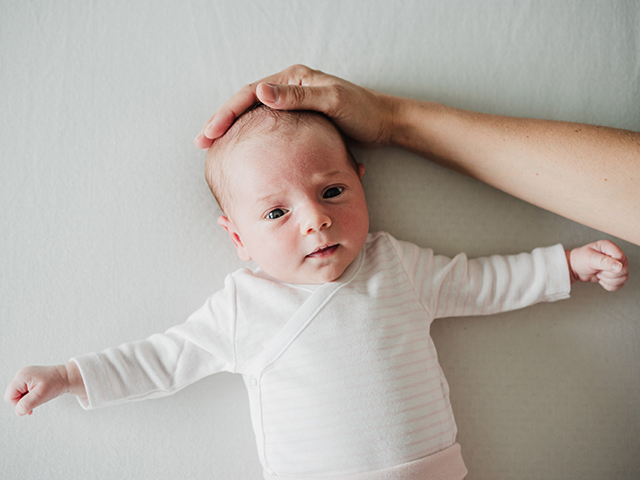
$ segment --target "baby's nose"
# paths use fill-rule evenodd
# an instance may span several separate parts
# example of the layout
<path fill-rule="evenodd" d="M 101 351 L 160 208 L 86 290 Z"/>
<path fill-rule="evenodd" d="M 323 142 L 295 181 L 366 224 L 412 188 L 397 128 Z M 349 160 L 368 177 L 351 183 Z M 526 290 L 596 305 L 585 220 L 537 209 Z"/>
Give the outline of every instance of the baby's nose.
<path fill-rule="evenodd" d="M 318 208 L 312 208 L 308 213 L 305 220 L 302 225 L 302 233 L 306 235 L 323 230 L 330 227 L 332 222 L 329 216 L 322 209 Z"/>

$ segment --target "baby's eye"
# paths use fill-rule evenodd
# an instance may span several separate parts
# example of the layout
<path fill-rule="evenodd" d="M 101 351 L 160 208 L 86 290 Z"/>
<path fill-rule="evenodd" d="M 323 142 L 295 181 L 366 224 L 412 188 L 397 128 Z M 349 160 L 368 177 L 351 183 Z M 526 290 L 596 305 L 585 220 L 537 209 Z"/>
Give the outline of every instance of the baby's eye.
<path fill-rule="evenodd" d="M 323 197 L 324 198 L 331 198 L 339 196 L 343 191 L 345 189 L 342 187 L 332 187 L 330 188 L 324 192 Z"/>
<path fill-rule="evenodd" d="M 265 218 L 268 219 L 276 219 L 282 217 L 286 212 L 282 209 L 277 209 L 273 210 L 268 213 Z"/>

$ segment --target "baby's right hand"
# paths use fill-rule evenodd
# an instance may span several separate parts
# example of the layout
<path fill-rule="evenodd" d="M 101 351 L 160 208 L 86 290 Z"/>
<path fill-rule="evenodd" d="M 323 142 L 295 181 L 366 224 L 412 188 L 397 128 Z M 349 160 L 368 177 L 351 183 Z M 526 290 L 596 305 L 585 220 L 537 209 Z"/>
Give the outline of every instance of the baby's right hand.
<path fill-rule="evenodd" d="M 15 413 L 20 416 L 33 414 L 33 409 L 65 393 L 73 393 L 80 396 L 86 396 L 83 382 L 75 363 L 71 362 L 67 365 L 49 366 L 32 366 L 21 369 L 7 388 L 4 398 L 7 402 L 15 406 Z"/>

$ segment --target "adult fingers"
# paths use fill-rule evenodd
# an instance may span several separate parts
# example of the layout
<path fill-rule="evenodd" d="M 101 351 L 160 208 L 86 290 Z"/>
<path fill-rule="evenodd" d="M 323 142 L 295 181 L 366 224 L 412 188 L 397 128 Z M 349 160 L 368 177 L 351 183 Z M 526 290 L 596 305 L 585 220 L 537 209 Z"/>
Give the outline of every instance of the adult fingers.
<path fill-rule="evenodd" d="M 249 84 L 245 86 L 226 101 L 208 120 L 199 134 L 194 141 L 195 145 L 199 148 L 207 148 L 212 144 L 214 139 L 222 136 L 240 114 L 244 112 L 258 100 L 255 91 L 257 86 L 260 82 L 253 84 Z"/>
<path fill-rule="evenodd" d="M 391 115 L 393 98 L 359 86 L 338 78 L 325 76 L 336 80 L 327 84 L 317 85 L 279 85 L 267 83 L 260 83 L 256 89 L 256 94 L 259 100 L 273 109 L 284 110 L 307 110 L 321 112 L 328 116 L 344 134 L 363 145 L 374 146 L 388 144 L 390 139 L 392 123 Z"/>
<path fill-rule="evenodd" d="M 330 82 L 333 77 L 301 65 L 294 65 L 282 71 L 264 78 L 257 82 L 246 85 L 225 102 L 208 121 L 194 142 L 198 148 L 207 148 L 212 144 L 213 140 L 224 134 L 237 117 L 259 100 L 256 90 L 259 85 L 266 83 L 284 85 L 312 85 L 325 82 Z"/>
<path fill-rule="evenodd" d="M 256 92 L 259 100 L 263 103 L 274 109 L 283 110 L 312 110 L 327 113 L 335 111 L 335 107 L 338 100 L 338 91 L 335 86 L 310 86 L 288 85 L 279 85 L 267 83 L 262 83 L 258 85 Z"/>

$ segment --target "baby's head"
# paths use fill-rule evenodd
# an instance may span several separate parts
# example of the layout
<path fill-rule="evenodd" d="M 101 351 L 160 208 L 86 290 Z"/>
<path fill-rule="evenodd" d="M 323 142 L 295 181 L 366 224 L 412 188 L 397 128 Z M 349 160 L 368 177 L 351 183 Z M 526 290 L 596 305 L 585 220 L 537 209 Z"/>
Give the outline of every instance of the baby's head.
<path fill-rule="evenodd" d="M 368 231 L 368 212 L 361 181 L 364 169 L 351 155 L 340 132 L 326 117 L 318 113 L 302 111 L 275 111 L 261 104 L 239 117 L 224 136 L 214 142 L 207 154 L 206 171 L 207 181 L 224 214 L 217 220 L 229 234 L 241 259 L 254 261 L 269 275 L 283 282 L 317 284 L 336 280 L 356 257 L 364 244 Z"/>

